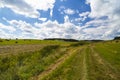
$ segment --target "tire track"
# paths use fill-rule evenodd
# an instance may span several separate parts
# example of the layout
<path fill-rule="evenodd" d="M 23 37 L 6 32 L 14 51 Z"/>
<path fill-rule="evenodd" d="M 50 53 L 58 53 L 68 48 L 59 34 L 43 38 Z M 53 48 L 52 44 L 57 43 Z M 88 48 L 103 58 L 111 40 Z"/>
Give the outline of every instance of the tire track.
<path fill-rule="evenodd" d="M 99 53 L 95 52 L 93 46 L 91 48 L 92 55 L 94 58 L 98 63 L 98 64 L 102 65 L 99 67 L 103 67 L 104 69 L 103 73 L 104 75 L 109 77 L 113 80 L 119 80 L 120 77 L 118 75 L 115 68 L 108 62 L 106 61 L 101 57 L 100 57 Z"/>
<path fill-rule="evenodd" d="M 87 69 L 86 56 L 86 49 L 84 49 L 83 56 L 83 64 L 82 71 L 83 77 L 82 75 L 82 80 L 87 80 Z"/>
<path fill-rule="evenodd" d="M 69 51 L 65 54 L 53 64 L 49 66 L 46 70 L 39 75 L 31 78 L 30 80 L 42 80 L 43 78 L 51 73 L 57 68 L 67 59 L 80 48 L 76 48 L 78 49 L 70 49 L 70 51 Z"/>

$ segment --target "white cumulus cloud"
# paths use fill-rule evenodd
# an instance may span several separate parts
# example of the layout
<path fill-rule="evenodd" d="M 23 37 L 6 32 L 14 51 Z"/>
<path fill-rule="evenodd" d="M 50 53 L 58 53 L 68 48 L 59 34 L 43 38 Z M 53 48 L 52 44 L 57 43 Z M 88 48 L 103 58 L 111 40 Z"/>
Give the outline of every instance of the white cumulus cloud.
<path fill-rule="evenodd" d="M 0 29 L 8 30 L 8 32 L 14 32 L 16 29 L 14 27 L 2 24 L 1 22 L 0 25 Z"/>
<path fill-rule="evenodd" d="M 39 20 L 44 22 L 45 20 L 46 22 L 47 18 L 39 18 Z"/>
<path fill-rule="evenodd" d="M 0 0 L 0 8 L 8 8 L 12 10 L 14 12 L 18 14 L 23 15 L 27 17 L 35 18 L 39 18 L 40 14 L 38 11 L 38 10 L 42 10 L 47 11 L 48 9 L 52 10 L 50 12 L 51 17 L 52 15 L 53 9 L 55 1 L 56 0 Z"/>
<path fill-rule="evenodd" d="M 54 6 L 55 0 L 25 0 L 26 4 L 27 3 L 37 10 L 41 10 L 48 11 L 46 10 L 50 9 L 50 15 L 52 16 Z"/>
<path fill-rule="evenodd" d="M 14 12 L 18 14 L 24 15 L 28 17 L 36 18 L 39 17 L 39 12 L 37 12 L 35 8 L 34 8 L 30 5 L 25 2 L 26 1 L 20 0 L 0 0 L 0 8 L 9 8 L 10 9 Z"/>
<path fill-rule="evenodd" d="M 96 36 L 101 38 L 102 39 L 111 39 L 118 35 L 120 35 L 120 4 L 119 6 L 120 2 L 120 1 L 116 0 L 87 0 L 87 3 L 90 4 L 91 10 L 90 14 L 89 12 L 89 17 L 94 19 L 94 20 L 87 22 L 86 26 L 91 27 L 97 27 L 95 28 L 89 28 L 88 31 L 90 33 L 89 36 L 91 33 L 91 38 L 93 35 L 97 35 Z M 96 34 L 100 33 L 99 34 L 99 35 Z M 87 32 L 87 27 L 86 30 Z"/>
<path fill-rule="evenodd" d="M 65 9 L 64 12 L 66 14 L 71 15 L 75 14 L 75 11 L 71 9 L 67 8 L 69 9 Z"/>

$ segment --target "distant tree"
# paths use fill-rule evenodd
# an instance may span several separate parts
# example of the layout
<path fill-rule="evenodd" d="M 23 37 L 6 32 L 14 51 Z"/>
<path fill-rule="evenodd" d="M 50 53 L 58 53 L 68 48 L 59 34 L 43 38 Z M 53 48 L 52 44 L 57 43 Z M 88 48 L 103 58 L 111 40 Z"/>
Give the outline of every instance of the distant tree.
<path fill-rule="evenodd" d="M 15 39 L 18 40 L 18 38 Z"/>
<path fill-rule="evenodd" d="M 5 39 L 7 41 L 11 41 L 9 39 Z"/>
<path fill-rule="evenodd" d="M 120 37 L 115 37 L 114 40 L 120 40 Z"/>
<path fill-rule="evenodd" d="M 55 40 L 62 41 L 75 42 L 79 42 L 79 40 L 71 39 L 58 38 L 50 38 L 46 39 L 43 40 Z"/>

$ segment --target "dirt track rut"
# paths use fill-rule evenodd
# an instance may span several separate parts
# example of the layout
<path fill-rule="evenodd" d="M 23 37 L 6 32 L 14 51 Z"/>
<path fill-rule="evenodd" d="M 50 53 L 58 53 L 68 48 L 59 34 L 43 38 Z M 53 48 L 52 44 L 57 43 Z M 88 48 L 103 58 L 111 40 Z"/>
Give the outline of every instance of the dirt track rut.
<path fill-rule="evenodd" d="M 64 55 L 54 63 L 51 65 L 44 71 L 39 75 L 31 78 L 31 80 L 42 80 L 43 78 L 51 73 L 57 68 L 67 59 L 75 52 L 80 48 L 76 48 L 78 49 L 71 49 L 71 50 L 67 52 L 68 53 Z"/>
<path fill-rule="evenodd" d="M 97 64 L 101 65 L 97 68 L 102 68 L 103 69 L 102 74 L 107 77 L 108 77 L 113 80 L 119 80 L 119 78 L 117 77 L 119 77 L 117 73 L 116 74 L 116 69 L 108 62 L 101 57 L 99 53 L 97 53 L 94 49 L 94 47 L 89 48 L 91 49 L 91 52 L 93 57 L 97 62 Z"/>

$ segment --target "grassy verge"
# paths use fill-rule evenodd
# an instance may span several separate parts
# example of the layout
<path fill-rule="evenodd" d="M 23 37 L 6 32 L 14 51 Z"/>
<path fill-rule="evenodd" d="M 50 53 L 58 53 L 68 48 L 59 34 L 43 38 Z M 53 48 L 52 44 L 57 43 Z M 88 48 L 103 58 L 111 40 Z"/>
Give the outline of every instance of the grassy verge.
<path fill-rule="evenodd" d="M 27 79 L 33 76 L 35 76 L 39 74 L 43 71 L 51 64 L 55 62 L 55 60 L 56 60 L 62 56 L 66 51 L 66 48 L 65 47 L 61 47 L 57 45 L 50 45 L 52 46 L 47 46 L 42 49 L 42 50 L 34 52 L 25 53 L 21 53 L 14 55 L 10 54 L 12 55 L 8 55 L 6 56 L 0 55 L 0 80 L 29 80 Z"/>

